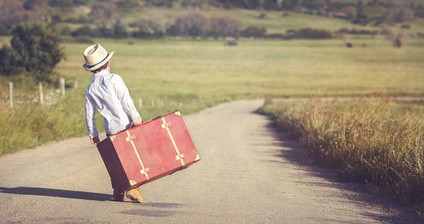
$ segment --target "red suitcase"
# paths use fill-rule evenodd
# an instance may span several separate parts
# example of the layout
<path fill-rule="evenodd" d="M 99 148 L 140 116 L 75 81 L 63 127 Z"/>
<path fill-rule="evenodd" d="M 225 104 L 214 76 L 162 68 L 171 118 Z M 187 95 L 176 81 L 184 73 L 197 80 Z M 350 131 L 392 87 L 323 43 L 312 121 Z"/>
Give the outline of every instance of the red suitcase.
<path fill-rule="evenodd" d="M 105 165 L 111 178 L 114 190 L 121 192 L 134 188 L 163 176 L 169 174 L 186 167 L 201 159 L 200 158 L 189 134 L 180 112 L 177 111 L 144 123 L 140 126 L 134 127 L 111 136 L 98 143 L 97 146 Z"/>

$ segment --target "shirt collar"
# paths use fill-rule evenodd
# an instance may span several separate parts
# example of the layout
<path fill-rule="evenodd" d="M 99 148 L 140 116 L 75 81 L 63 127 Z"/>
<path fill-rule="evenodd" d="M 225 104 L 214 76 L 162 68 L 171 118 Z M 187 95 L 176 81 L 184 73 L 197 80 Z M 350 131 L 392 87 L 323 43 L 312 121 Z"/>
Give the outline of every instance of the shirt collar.
<path fill-rule="evenodd" d="M 109 75 L 109 71 L 105 70 L 103 70 L 99 72 L 94 74 L 93 77 L 94 78 L 107 75 L 108 73 Z"/>

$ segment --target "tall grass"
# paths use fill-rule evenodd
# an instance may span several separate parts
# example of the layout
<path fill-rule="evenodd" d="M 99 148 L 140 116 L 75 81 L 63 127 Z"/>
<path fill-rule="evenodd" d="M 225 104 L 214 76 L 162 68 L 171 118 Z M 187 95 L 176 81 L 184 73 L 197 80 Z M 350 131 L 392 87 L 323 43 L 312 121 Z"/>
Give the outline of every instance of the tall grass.
<path fill-rule="evenodd" d="M 262 109 L 265 113 L 271 114 L 275 119 L 278 127 L 287 131 L 305 145 L 317 162 L 340 170 L 345 175 L 356 180 L 368 183 L 394 193 L 404 200 L 415 204 L 424 202 L 424 103 L 399 103 L 383 101 L 321 102 L 311 100 L 306 102 L 287 101 L 273 102 L 269 100 Z"/>
<path fill-rule="evenodd" d="M 339 40 L 313 41 L 239 41 L 238 47 L 228 47 L 221 41 L 201 40 L 152 40 L 148 41 L 131 39 L 113 40 L 100 39 L 96 40 L 110 51 L 115 51 L 112 61 L 112 71 L 122 76 L 129 89 L 134 102 L 138 106 L 138 99 L 142 99 L 143 107 L 138 109 L 145 119 L 150 119 L 168 112 L 179 109 L 185 115 L 226 101 L 270 97 L 339 96 L 366 96 L 375 94 L 391 96 L 405 95 L 410 96 L 424 96 L 424 75 L 423 40 L 410 40 L 400 49 L 394 49 L 383 39 L 358 39 L 368 46 L 346 49 Z M 67 91 L 67 96 L 54 105 L 41 107 L 33 105 L 7 109 L 7 79 L 0 78 L 0 106 L 1 136 L 0 149 L 3 153 L 21 148 L 31 147 L 48 141 L 52 141 L 69 137 L 86 135 L 84 116 L 84 100 L 83 93 L 91 78 L 90 74 L 82 69 L 83 60 L 82 53 L 87 44 L 65 43 L 64 48 L 67 59 L 59 64 L 56 71 L 72 82 L 78 81 L 78 89 Z M 37 85 L 28 88 L 24 81 L 15 81 L 15 100 L 19 102 L 21 93 L 31 95 L 30 99 L 37 98 Z M 38 124 L 44 122 L 48 124 Z"/>
<path fill-rule="evenodd" d="M 79 136 L 85 133 L 85 125 L 80 115 L 81 115 L 82 109 L 75 106 L 78 100 L 70 95 L 68 98 L 60 100 L 57 104 L 48 106 L 46 105 L 42 106 L 34 103 L 27 104 L 13 109 L 6 109 L 0 110 L 0 122 L 2 127 L 0 130 L 0 155 L 8 152 L 12 152 L 18 149 L 26 147 L 33 147 L 50 141 L 68 138 L 74 136 Z"/>

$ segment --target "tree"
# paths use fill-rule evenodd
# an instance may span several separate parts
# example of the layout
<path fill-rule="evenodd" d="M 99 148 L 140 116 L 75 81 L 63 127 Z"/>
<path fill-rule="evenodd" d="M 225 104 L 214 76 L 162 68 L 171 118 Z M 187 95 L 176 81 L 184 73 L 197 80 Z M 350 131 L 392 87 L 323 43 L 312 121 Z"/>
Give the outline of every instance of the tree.
<path fill-rule="evenodd" d="M 164 19 L 159 16 L 152 16 L 154 17 L 144 18 L 140 18 L 136 21 L 129 25 L 135 28 L 138 28 L 138 31 L 133 32 L 132 34 L 134 37 L 143 38 L 162 38 L 165 33 L 166 28 L 165 27 L 163 20 Z M 170 32 L 171 35 L 179 35 L 178 31 L 174 34 Z"/>
<path fill-rule="evenodd" d="M 45 21 L 49 22 L 50 17 L 49 17 L 48 13 L 49 9 L 49 5 L 48 4 L 49 0 L 31 0 L 29 1 L 24 1 L 24 7 L 27 12 L 29 18 L 28 21 Z"/>
<path fill-rule="evenodd" d="M 97 2 L 92 6 L 92 11 L 90 15 L 96 22 L 98 25 L 103 26 L 112 27 L 119 19 L 119 15 L 116 7 L 115 4 L 106 2 Z"/>
<path fill-rule="evenodd" d="M 25 20 L 27 16 L 27 14 L 23 6 L 23 3 L 19 1 L 0 1 L 0 29 L 5 30 L 9 30 L 20 23 L 21 22 Z"/>
<path fill-rule="evenodd" d="M 209 35 L 210 35 L 216 38 L 221 37 L 238 37 L 240 28 L 242 24 L 239 20 L 231 18 L 223 17 L 220 17 L 216 18 L 211 18 L 210 21 L 210 26 Z"/>
<path fill-rule="evenodd" d="M 356 14 L 356 18 L 353 20 L 351 21 L 355 24 L 357 24 L 366 25 L 368 21 L 367 15 L 364 14 L 363 9 L 363 4 L 362 0 L 359 0 L 356 7 L 357 9 Z"/>
<path fill-rule="evenodd" d="M 11 47 L 12 45 L 13 50 L 17 57 L 16 63 L 17 67 L 21 67 L 32 74 L 38 81 L 48 81 L 51 74 L 54 68 L 65 55 L 59 45 L 60 38 L 58 31 L 45 25 L 39 25 L 35 24 L 31 25 L 27 24 L 23 24 L 16 27 L 12 32 Z"/>
<path fill-rule="evenodd" d="M 389 23 L 396 23 L 413 21 L 415 19 L 413 11 L 407 8 L 399 7 L 392 7 L 385 12 L 382 17 L 382 20 Z"/>
<path fill-rule="evenodd" d="M 203 16 L 202 14 L 196 13 L 190 13 L 190 14 L 180 17 L 177 18 L 174 24 L 171 28 L 175 34 L 175 35 L 179 35 L 195 37 L 203 37 L 206 33 L 208 29 L 208 19 Z"/>
<path fill-rule="evenodd" d="M 0 74 L 7 76 L 19 74 L 20 70 L 19 66 L 18 65 L 18 57 L 11 47 L 7 46 L 8 45 L 3 45 L 3 46 L 0 50 L 0 59 L 1 57 L 0 64 Z"/>

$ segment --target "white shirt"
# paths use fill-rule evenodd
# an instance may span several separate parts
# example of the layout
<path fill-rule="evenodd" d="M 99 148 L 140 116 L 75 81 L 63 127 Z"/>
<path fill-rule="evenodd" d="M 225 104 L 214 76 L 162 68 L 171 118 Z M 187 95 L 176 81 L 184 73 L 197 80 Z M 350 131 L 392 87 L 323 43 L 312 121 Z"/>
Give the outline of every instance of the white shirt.
<path fill-rule="evenodd" d="M 106 70 L 103 70 L 93 75 L 93 79 L 86 89 L 85 94 L 86 102 L 85 106 L 86 122 L 87 127 L 90 138 L 98 137 L 98 133 L 95 118 L 95 111 L 97 110 L 104 117 L 103 124 L 105 129 L 108 134 L 115 134 L 128 128 L 132 120 L 140 115 L 136 109 L 127 87 L 121 77 Z"/>

